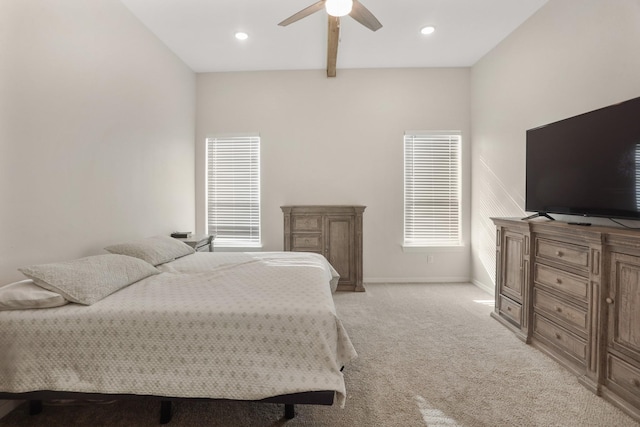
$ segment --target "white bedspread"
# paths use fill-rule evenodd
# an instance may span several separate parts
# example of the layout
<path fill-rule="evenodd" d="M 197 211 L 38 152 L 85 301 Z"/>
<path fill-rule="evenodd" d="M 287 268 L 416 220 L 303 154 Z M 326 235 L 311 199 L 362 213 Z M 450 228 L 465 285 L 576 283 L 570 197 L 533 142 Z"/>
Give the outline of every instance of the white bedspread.
<path fill-rule="evenodd" d="M 142 280 L 90 306 L 71 304 L 56 308 L 6 311 L 0 312 L 0 391 L 16 393 L 42 390 L 255 400 L 277 395 L 309 391 L 336 390 L 338 404 L 344 405 L 345 385 L 340 369 L 357 355 L 336 313 L 329 282 L 337 282 L 336 272 L 320 255 L 297 253 L 204 253 L 199 252 L 160 266 L 163 273 Z"/>

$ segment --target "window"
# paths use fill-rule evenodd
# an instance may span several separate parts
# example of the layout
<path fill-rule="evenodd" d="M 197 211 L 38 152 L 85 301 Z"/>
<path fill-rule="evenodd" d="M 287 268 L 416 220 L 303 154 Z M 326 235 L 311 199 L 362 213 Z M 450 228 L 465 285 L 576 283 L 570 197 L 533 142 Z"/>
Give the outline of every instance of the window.
<path fill-rule="evenodd" d="M 217 234 L 213 245 L 221 247 L 260 247 L 260 136 L 235 136 L 233 137 L 210 137 L 206 139 L 207 149 L 207 204 L 207 232 Z"/>
<path fill-rule="evenodd" d="M 461 246 L 461 184 L 460 174 L 461 154 L 461 133 L 453 132 L 419 132 L 405 133 L 404 141 L 404 247 Z"/>

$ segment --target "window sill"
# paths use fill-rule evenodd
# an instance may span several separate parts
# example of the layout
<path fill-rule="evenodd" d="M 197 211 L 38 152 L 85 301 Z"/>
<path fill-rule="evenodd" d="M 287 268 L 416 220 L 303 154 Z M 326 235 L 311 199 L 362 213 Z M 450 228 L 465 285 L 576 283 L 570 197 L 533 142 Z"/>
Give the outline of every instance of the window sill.
<path fill-rule="evenodd" d="M 440 252 L 461 252 L 465 250 L 465 244 L 456 245 L 452 245 L 442 246 L 435 245 L 431 246 L 427 245 L 411 245 L 401 244 L 403 252 L 414 253 Z"/>
<path fill-rule="evenodd" d="M 262 244 L 256 244 L 254 245 L 235 246 L 217 245 L 219 246 L 214 245 L 214 252 L 258 252 L 262 251 Z"/>

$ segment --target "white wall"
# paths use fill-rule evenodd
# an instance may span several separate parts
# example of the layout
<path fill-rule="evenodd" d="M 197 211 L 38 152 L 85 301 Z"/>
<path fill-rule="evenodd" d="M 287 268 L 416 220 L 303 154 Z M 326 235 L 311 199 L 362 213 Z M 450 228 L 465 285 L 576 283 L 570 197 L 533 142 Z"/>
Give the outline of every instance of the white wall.
<path fill-rule="evenodd" d="M 464 143 L 464 170 L 469 172 L 469 69 L 460 69 L 338 70 L 337 78 L 327 78 L 324 71 L 287 71 L 228 73 L 204 73 L 197 76 L 196 175 L 196 213 L 198 230 L 203 231 L 205 226 L 204 141 L 207 135 L 221 133 L 260 132 L 262 144 L 262 221 L 264 250 L 283 250 L 283 221 L 280 206 L 287 204 L 361 204 L 367 206 L 364 216 L 364 281 L 392 281 L 469 280 L 469 173 L 463 175 L 465 193 L 464 232 L 467 245 L 464 250 L 455 252 L 432 252 L 435 263 L 426 264 L 427 253 L 403 253 L 401 246 L 403 235 L 403 131 L 408 130 L 462 130 Z"/>
<path fill-rule="evenodd" d="M 496 216 L 523 216 L 525 183 L 525 133 L 527 129 L 640 96 L 640 2 L 636 0 L 550 0 L 547 4 L 472 68 L 472 122 L 473 126 L 472 169 L 472 275 L 475 283 L 487 288 L 493 288 L 495 264 L 495 236 L 494 227 L 489 218 Z"/>
<path fill-rule="evenodd" d="M 0 284 L 23 278 L 15 268 L 28 264 L 64 260 L 100 253 L 103 245 L 127 239 L 194 227 L 194 173 L 195 75 L 153 35 L 118 0 L 28 0 L 1 0 L 0 10 Z"/>

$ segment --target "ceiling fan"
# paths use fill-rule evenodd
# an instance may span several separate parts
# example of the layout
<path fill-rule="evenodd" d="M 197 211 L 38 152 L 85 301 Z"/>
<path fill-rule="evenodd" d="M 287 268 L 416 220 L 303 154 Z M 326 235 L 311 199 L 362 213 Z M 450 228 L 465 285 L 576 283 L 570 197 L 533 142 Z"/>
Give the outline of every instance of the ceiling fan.
<path fill-rule="evenodd" d="M 327 77 L 335 77 L 340 26 L 340 17 L 348 15 L 361 24 L 373 31 L 380 29 L 382 25 L 374 15 L 358 0 L 321 0 L 296 13 L 278 24 L 280 26 L 286 26 L 325 8 L 328 14 L 328 38 L 327 61 Z"/>

